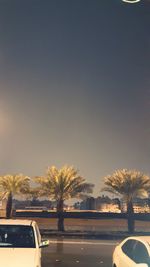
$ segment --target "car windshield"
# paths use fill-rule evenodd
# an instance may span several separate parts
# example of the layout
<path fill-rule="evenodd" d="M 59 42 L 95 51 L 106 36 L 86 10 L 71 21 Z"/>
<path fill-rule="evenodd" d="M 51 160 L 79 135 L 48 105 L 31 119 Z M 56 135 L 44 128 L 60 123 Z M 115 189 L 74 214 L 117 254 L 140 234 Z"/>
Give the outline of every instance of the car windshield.
<path fill-rule="evenodd" d="M 23 248 L 35 248 L 35 240 L 34 236 L 33 227 L 32 226 L 14 225 L 0 225 L 0 247 L 4 247 Z"/>

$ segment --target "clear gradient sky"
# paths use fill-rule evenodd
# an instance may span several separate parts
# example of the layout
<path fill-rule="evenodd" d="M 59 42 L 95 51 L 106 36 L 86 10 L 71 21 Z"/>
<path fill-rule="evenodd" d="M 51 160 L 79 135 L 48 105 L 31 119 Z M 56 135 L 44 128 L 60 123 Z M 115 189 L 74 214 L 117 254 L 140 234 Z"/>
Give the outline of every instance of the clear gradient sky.
<path fill-rule="evenodd" d="M 150 175 L 150 0 L 142 0 L 137 4 L 126 4 L 118 0 L 0 0 L 0 174 L 21 173 L 31 176 L 44 174 L 48 166 L 55 165 L 59 168 L 65 164 L 72 165 L 79 170 L 81 175 L 96 185 L 95 195 L 99 194 L 103 177 L 119 168 L 137 169 Z"/>

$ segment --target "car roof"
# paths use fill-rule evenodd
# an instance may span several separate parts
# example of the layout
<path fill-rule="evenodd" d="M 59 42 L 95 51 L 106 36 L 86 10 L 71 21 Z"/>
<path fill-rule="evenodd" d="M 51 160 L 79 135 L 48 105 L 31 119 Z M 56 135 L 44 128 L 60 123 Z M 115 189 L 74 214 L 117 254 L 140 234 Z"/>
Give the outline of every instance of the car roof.
<path fill-rule="evenodd" d="M 130 239 L 134 239 L 144 242 L 148 242 L 146 243 L 150 244 L 150 236 L 131 236 L 129 237 L 125 240 Z"/>
<path fill-rule="evenodd" d="M 0 219 L 0 225 L 27 225 L 27 226 L 32 224 L 33 223 L 35 222 L 32 220 L 27 220 L 13 219 Z"/>

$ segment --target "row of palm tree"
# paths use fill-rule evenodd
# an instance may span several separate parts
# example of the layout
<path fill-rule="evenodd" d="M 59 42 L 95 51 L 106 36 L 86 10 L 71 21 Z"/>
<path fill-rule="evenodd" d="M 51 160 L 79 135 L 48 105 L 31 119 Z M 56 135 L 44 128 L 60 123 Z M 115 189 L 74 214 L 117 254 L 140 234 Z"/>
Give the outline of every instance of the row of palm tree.
<path fill-rule="evenodd" d="M 58 231 L 64 231 L 64 201 L 73 198 L 84 198 L 93 192 L 93 184 L 87 183 L 84 178 L 79 175 L 77 170 L 72 167 L 68 166 L 64 166 L 60 169 L 58 169 L 54 166 L 48 169 L 45 176 L 35 177 L 33 179 L 34 182 L 36 182 L 36 187 L 30 186 L 32 180 L 28 176 L 24 176 L 21 174 L 0 176 L 0 197 L 1 199 L 5 197 L 7 198 L 6 212 L 6 216 L 9 220 L 12 214 L 12 207 L 13 197 L 17 195 L 24 195 L 37 197 L 41 197 L 45 196 L 56 201 L 57 205 L 58 223 Z"/>
<path fill-rule="evenodd" d="M 83 199 L 89 196 L 93 191 L 94 184 L 90 183 L 87 183 L 83 177 L 79 175 L 78 171 L 71 166 L 64 166 L 60 169 L 58 169 L 54 166 L 47 169 L 46 176 L 38 176 L 33 179 L 36 184 L 34 187 L 30 185 L 32 180 L 27 176 L 21 174 L 15 175 L 5 175 L 0 177 L 0 199 L 7 197 L 6 213 L 6 217 L 10 219 L 12 212 L 12 207 L 13 197 L 19 194 L 37 197 L 47 197 L 56 201 L 57 205 L 58 223 L 58 231 L 64 231 L 64 201 L 68 200 L 72 198 L 79 198 Z M 127 207 L 128 231 L 133 234 L 134 231 L 134 212 L 133 201 L 135 197 L 147 197 L 150 191 L 150 177 L 138 171 L 134 170 L 128 170 L 124 169 L 122 170 L 117 170 L 111 175 L 104 177 L 104 188 L 100 191 L 106 191 L 120 196 L 126 201 Z"/>

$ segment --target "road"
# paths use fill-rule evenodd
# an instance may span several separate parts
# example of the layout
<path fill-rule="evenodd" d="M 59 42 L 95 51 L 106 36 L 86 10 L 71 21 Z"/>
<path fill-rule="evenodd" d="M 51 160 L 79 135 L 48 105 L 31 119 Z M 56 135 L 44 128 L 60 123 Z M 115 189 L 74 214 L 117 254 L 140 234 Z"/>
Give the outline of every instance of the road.
<path fill-rule="evenodd" d="M 60 238 L 58 239 L 50 239 L 50 244 L 48 248 L 43 248 L 42 253 L 42 267 L 111 267 L 112 251 L 113 253 L 114 248 L 118 242 L 119 241 L 107 240 L 96 240 L 74 239 L 64 239 Z"/>

